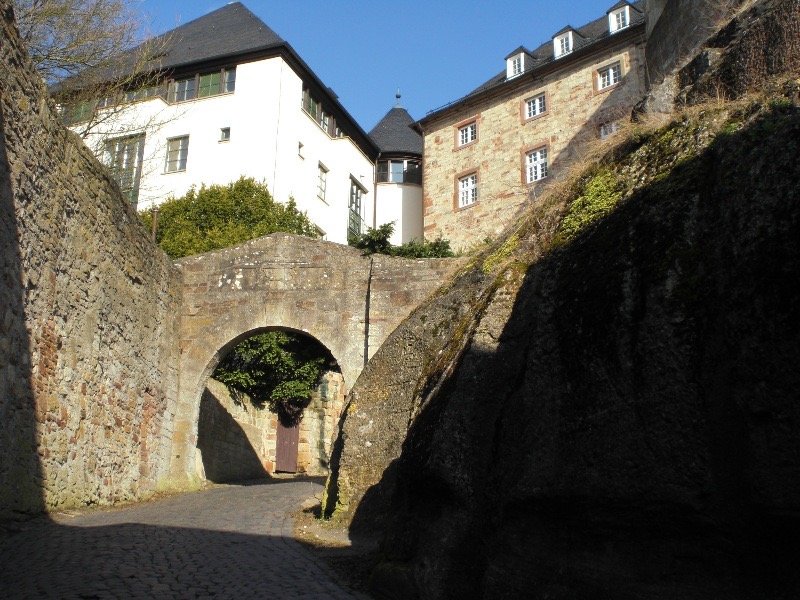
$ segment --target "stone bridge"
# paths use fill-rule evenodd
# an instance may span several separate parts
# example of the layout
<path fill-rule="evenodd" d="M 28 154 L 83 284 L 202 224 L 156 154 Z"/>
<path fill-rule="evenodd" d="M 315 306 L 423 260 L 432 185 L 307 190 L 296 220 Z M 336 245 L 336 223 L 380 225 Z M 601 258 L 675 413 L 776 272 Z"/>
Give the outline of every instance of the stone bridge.
<path fill-rule="evenodd" d="M 366 257 L 353 248 L 288 234 L 274 234 L 236 247 L 181 260 L 178 264 L 182 277 L 182 301 L 179 332 L 180 346 L 177 405 L 175 411 L 170 468 L 172 478 L 192 477 L 198 472 L 196 460 L 197 424 L 201 397 L 207 381 L 219 361 L 232 346 L 247 337 L 262 330 L 279 329 L 301 332 L 314 338 L 327 348 L 338 362 L 348 390 L 354 383 L 367 361 L 396 326 L 433 291 L 437 288 L 460 263 L 451 259 L 413 260 L 382 256 Z"/>

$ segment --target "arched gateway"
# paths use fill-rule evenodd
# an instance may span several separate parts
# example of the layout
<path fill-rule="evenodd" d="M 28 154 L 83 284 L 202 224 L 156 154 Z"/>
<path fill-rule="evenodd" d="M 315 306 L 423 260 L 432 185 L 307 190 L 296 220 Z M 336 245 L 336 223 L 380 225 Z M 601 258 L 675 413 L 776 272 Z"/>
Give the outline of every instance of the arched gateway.
<path fill-rule="evenodd" d="M 221 358 L 235 344 L 257 330 L 273 328 L 288 329 L 306 333 L 324 345 L 338 362 L 347 390 L 352 386 L 367 361 L 396 326 L 437 287 L 460 263 L 449 259 L 410 260 L 382 256 L 366 257 L 353 248 L 288 234 L 273 234 L 235 247 L 181 260 L 178 265 L 183 274 L 180 327 L 181 351 L 178 379 L 179 387 L 172 436 L 170 475 L 176 479 L 197 477 L 200 472 L 196 451 L 199 408 L 206 382 Z"/>

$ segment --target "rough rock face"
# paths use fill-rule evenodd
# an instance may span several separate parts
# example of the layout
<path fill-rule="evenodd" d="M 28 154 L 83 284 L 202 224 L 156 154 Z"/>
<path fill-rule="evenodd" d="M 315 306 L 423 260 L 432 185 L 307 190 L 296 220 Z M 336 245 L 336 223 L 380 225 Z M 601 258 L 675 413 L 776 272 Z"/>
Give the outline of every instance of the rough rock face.
<path fill-rule="evenodd" d="M 353 528 L 390 494 L 383 562 L 374 573 L 375 590 L 384 598 L 692 598 L 795 598 L 800 591 L 795 559 L 800 530 L 800 368 L 800 202 L 800 110 L 781 101 L 754 117 L 731 121 L 707 149 L 688 153 L 670 171 L 650 177 L 613 213 L 515 278 L 512 273 L 494 294 L 454 375 L 417 417 L 386 479 L 367 492 L 353 519 Z"/>
<path fill-rule="evenodd" d="M 680 101 L 693 103 L 709 98 L 722 100 L 740 97 L 748 92 L 760 89 L 765 81 L 775 75 L 800 71 L 800 0 L 761 0 L 732 20 L 705 44 L 703 51 L 678 73 L 678 85 L 681 89 Z"/>

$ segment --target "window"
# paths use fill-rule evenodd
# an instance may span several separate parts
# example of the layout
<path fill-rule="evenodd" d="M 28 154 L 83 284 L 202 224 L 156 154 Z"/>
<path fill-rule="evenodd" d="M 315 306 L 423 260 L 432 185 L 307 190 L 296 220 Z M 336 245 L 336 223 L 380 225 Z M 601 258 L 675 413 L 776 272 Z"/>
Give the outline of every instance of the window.
<path fill-rule="evenodd" d="M 318 163 L 318 188 L 317 195 L 320 200 L 325 201 L 327 182 L 327 174 L 328 170 L 322 163 Z"/>
<path fill-rule="evenodd" d="M 523 71 L 523 64 L 521 55 L 517 55 L 512 60 L 512 77 L 521 74 Z"/>
<path fill-rule="evenodd" d="M 564 55 L 571 53 L 573 49 L 572 30 L 565 33 L 554 38 L 554 53 L 556 59 Z"/>
<path fill-rule="evenodd" d="M 86 101 L 82 101 L 76 103 L 65 105 L 61 107 L 61 114 L 62 122 L 66 125 L 70 125 L 86 121 L 90 119 L 94 112 L 95 107 L 94 103 Z"/>
<path fill-rule="evenodd" d="M 547 151 L 546 146 L 532 151 L 526 155 L 526 180 L 528 184 L 545 178 L 548 174 Z"/>
<path fill-rule="evenodd" d="M 331 137 L 342 137 L 342 132 L 336 123 L 336 119 L 328 112 L 323 109 L 322 103 L 315 99 L 308 88 L 304 88 L 301 103 L 301 107 L 317 124 L 321 128 Z"/>
<path fill-rule="evenodd" d="M 613 86 L 620 82 L 621 78 L 621 68 L 620 63 L 615 63 L 615 64 L 599 69 L 597 73 L 598 75 L 598 89 L 604 89 Z"/>
<path fill-rule="evenodd" d="M 396 159 L 394 160 L 383 160 L 378 162 L 377 169 L 377 183 L 408 183 L 421 184 L 421 170 L 419 161 L 414 159 Z"/>
<path fill-rule="evenodd" d="M 173 81 L 169 84 L 168 102 L 175 103 L 227 93 L 232 93 L 235 89 L 236 67 L 222 70 L 200 74 Z"/>
<path fill-rule="evenodd" d="M 188 154 L 189 136 L 181 136 L 183 137 L 173 138 L 168 140 L 167 145 L 166 172 L 177 172 L 186 170 L 187 160 Z"/>
<path fill-rule="evenodd" d="M 470 123 L 459 128 L 459 146 L 463 146 L 470 143 L 475 141 L 477 138 L 477 123 L 473 121 Z"/>
<path fill-rule="evenodd" d="M 219 141 L 221 142 L 225 142 L 230 141 L 230 127 L 224 127 L 220 129 L 220 136 Z"/>
<path fill-rule="evenodd" d="M 194 99 L 196 96 L 196 81 L 195 77 L 186 79 L 173 81 L 170 87 L 169 101 L 174 103 L 177 102 L 182 102 Z"/>
<path fill-rule="evenodd" d="M 605 139 L 618 131 L 620 127 L 618 121 L 609 121 L 611 122 L 601 123 L 599 130 L 599 134 L 601 139 Z"/>
<path fill-rule="evenodd" d="M 153 85 L 139 88 L 134 90 L 129 90 L 124 94 L 123 101 L 126 103 L 136 102 L 162 96 L 164 92 L 164 88 L 159 85 Z M 103 99 L 103 105 L 106 106 L 110 105 L 115 99 L 107 97 Z"/>
<path fill-rule="evenodd" d="M 536 116 L 543 114 L 547 110 L 545 94 L 541 93 L 527 100 L 526 101 L 526 109 L 525 111 L 526 119 L 530 119 Z"/>
<path fill-rule="evenodd" d="M 473 173 L 459 179 L 458 188 L 458 207 L 463 208 L 473 204 L 478 200 L 477 174 Z"/>
<path fill-rule="evenodd" d="M 236 67 L 229 69 L 223 69 L 223 93 L 232 93 L 235 91 L 236 73 Z"/>
<path fill-rule="evenodd" d="M 609 13 L 609 29 L 610 33 L 614 33 L 629 26 L 630 22 L 629 13 L 629 6 L 625 6 Z"/>
<path fill-rule="evenodd" d="M 357 237 L 361 234 L 363 221 L 362 214 L 362 202 L 364 190 L 360 184 L 355 179 L 351 178 L 351 182 L 349 202 L 348 228 L 347 233 L 349 239 Z"/>
<path fill-rule="evenodd" d="M 304 88 L 303 91 L 302 104 L 302 108 L 316 121 L 321 111 L 321 107 L 319 102 L 312 97 L 308 88 Z"/>
<path fill-rule="evenodd" d="M 199 76 L 198 97 L 202 98 L 221 93 L 221 73 L 218 72 L 203 74 Z"/>
<path fill-rule="evenodd" d="M 134 207 L 137 205 L 143 158 L 145 134 L 106 140 L 104 147 L 104 162 L 109 167 L 123 194 Z"/>

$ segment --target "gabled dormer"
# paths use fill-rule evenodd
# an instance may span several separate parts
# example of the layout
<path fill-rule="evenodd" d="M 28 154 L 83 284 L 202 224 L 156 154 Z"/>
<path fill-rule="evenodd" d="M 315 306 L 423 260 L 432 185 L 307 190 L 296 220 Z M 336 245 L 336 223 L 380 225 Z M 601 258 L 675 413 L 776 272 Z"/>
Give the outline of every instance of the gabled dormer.
<path fill-rule="evenodd" d="M 557 59 L 569 54 L 574 51 L 577 39 L 577 32 L 570 26 L 566 26 L 565 28 L 556 33 L 553 38 L 554 58 Z"/>
<path fill-rule="evenodd" d="M 515 50 L 506 57 L 506 77 L 509 79 L 519 76 L 531 68 L 533 64 L 533 58 L 524 47 L 521 46 Z"/>
<path fill-rule="evenodd" d="M 613 34 L 629 27 L 631 23 L 631 5 L 626 0 L 621 0 L 607 11 L 608 19 L 609 33 Z"/>

